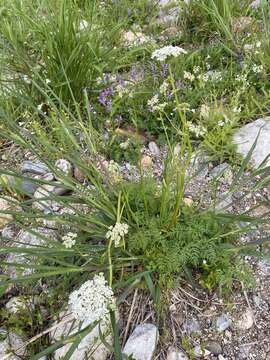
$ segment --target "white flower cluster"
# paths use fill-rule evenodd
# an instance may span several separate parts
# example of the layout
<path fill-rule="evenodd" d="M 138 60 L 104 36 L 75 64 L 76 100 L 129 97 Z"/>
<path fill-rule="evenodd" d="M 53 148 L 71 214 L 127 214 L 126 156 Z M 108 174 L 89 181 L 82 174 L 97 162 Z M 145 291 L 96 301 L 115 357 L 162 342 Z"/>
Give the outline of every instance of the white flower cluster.
<path fill-rule="evenodd" d="M 144 34 L 140 31 L 136 32 L 130 31 L 128 31 L 123 34 L 123 41 L 125 46 L 130 47 L 135 46 L 139 46 L 141 45 L 152 41 L 152 39 Z"/>
<path fill-rule="evenodd" d="M 169 57 L 171 56 L 176 57 L 180 56 L 182 54 L 187 54 L 187 51 L 180 47 L 176 46 L 168 45 L 170 46 L 165 46 L 159 49 L 155 50 L 152 54 L 151 58 L 162 62 L 163 61 L 164 61 Z"/>
<path fill-rule="evenodd" d="M 205 119 L 208 119 L 209 118 L 210 110 L 209 106 L 205 104 L 202 104 L 200 110 L 200 116 Z"/>
<path fill-rule="evenodd" d="M 75 245 L 76 241 L 77 234 L 70 232 L 67 233 L 67 234 L 62 237 L 62 240 L 64 245 L 67 249 L 70 248 Z"/>
<path fill-rule="evenodd" d="M 191 122 L 187 122 L 188 127 L 190 131 L 191 132 L 198 138 L 202 136 L 206 133 L 206 129 L 201 125 L 196 125 Z"/>
<path fill-rule="evenodd" d="M 117 223 L 114 225 L 110 226 L 108 232 L 107 230 L 106 237 L 107 239 L 111 239 L 114 243 L 115 247 L 121 246 L 120 245 L 121 241 L 128 232 L 129 227 L 127 224 L 121 223 Z"/>
<path fill-rule="evenodd" d="M 119 146 L 122 150 L 124 150 L 128 149 L 128 148 L 130 145 L 130 139 L 128 139 L 125 141 L 120 143 Z"/>
<path fill-rule="evenodd" d="M 253 64 L 252 67 L 252 71 L 256 74 L 258 74 L 262 72 L 263 70 L 263 65 L 261 65 Z"/>
<path fill-rule="evenodd" d="M 99 273 L 91 280 L 86 281 L 79 289 L 72 292 L 69 297 L 69 302 L 68 302 L 70 310 L 76 319 L 83 321 L 87 320 L 90 323 L 100 320 L 108 320 L 109 313 L 110 309 L 114 309 L 115 305 L 115 301 L 113 292 L 111 288 L 107 285 L 107 281 L 104 277 L 103 273 Z"/>
<path fill-rule="evenodd" d="M 245 44 L 243 48 L 244 48 L 245 51 L 251 51 L 257 48 L 257 49 L 261 47 L 262 44 L 261 41 L 258 41 L 254 44 L 248 44 L 250 43 Z M 255 51 L 256 55 L 258 52 L 256 49 Z"/>
<path fill-rule="evenodd" d="M 189 80 L 191 82 L 193 82 L 195 79 L 195 75 L 189 72 L 185 71 L 184 72 L 184 79 Z"/>
<path fill-rule="evenodd" d="M 200 74 L 198 77 L 198 79 L 202 80 L 204 82 L 212 81 L 217 82 L 222 80 L 223 78 L 222 73 L 218 71 L 213 70 L 209 70 L 209 71 L 203 74 Z"/>
<path fill-rule="evenodd" d="M 167 103 L 159 103 L 159 99 L 158 95 L 154 95 L 150 100 L 148 100 L 147 104 L 149 108 L 150 112 L 161 111 L 166 107 Z"/>

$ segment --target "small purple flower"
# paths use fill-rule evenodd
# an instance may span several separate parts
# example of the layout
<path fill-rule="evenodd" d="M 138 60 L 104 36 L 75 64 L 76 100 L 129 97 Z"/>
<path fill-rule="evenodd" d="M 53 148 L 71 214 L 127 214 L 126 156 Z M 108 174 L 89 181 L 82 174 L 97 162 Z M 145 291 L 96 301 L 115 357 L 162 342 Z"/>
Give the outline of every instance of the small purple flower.
<path fill-rule="evenodd" d="M 173 97 L 173 92 L 172 91 L 168 91 L 166 94 L 167 99 L 170 101 L 172 100 L 174 96 Z"/>
<path fill-rule="evenodd" d="M 157 69 L 157 67 L 155 63 L 151 63 L 151 67 L 152 77 L 154 81 L 155 82 L 159 81 L 158 80 Z"/>
<path fill-rule="evenodd" d="M 107 112 L 111 112 L 112 108 L 112 101 L 111 97 L 113 94 L 113 89 L 112 87 L 108 87 L 108 88 L 103 89 L 100 94 L 98 98 L 99 103 L 104 106 Z"/>
<path fill-rule="evenodd" d="M 130 8 L 128 8 L 127 13 L 128 13 L 128 17 L 131 17 L 132 13 L 132 9 Z"/>
<path fill-rule="evenodd" d="M 168 70 L 168 64 L 161 64 L 161 75 L 163 79 L 167 78 L 168 76 L 169 71 Z"/>
<path fill-rule="evenodd" d="M 110 75 L 107 73 L 105 73 L 103 77 L 103 80 L 105 83 L 110 81 Z"/>
<path fill-rule="evenodd" d="M 183 82 L 182 84 L 181 80 L 177 80 L 175 83 L 175 85 L 176 89 L 180 89 L 183 88 Z"/>

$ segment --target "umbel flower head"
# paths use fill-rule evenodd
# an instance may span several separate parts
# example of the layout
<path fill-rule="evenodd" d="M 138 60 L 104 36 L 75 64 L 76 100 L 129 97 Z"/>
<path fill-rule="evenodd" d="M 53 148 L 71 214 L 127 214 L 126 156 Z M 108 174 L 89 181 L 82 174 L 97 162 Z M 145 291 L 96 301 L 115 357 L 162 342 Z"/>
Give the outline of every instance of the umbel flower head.
<path fill-rule="evenodd" d="M 176 46 L 169 45 L 156 50 L 153 52 L 151 58 L 160 61 L 164 61 L 169 57 L 171 56 L 176 57 L 180 56 L 182 54 L 187 54 L 187 51 L 180 47 Z"/>
<path fill-rule="evenodd" d="M 77 234 L 76 233 L 68 232 L 67 234 L 62 237 L 63 243 L 63 244 L 67 249 L 70 248 L 75 245 L 76 241 Z"/>
<path fill-rule="evenodd" d="M 121 242 L 121 241 L 128 232 L 129 227 L 127 224 L 121 223 L 117 223 L 114 225 L 110 226 L 108 232 L 106 233 L 106 237 L 107 239 L 111 239 L 114 243 L 115 247 L 116 247 L 120 246 Z"/>
<path fill-rule="evenodd" d="M 110 309 L 114 309 L 115 305 L 115 300 L 113 292 L 111 288 L 107 284 L 107 282 L 102 272 L 94 276 L 92 280 L 86 281 L 79 289 L 72 292 L 69 297 L 69 307 L 71 311 L 75 318 L 81 321 L 87 320 L 90 323 L 101 320 L 107 321 L 109 316 Z"/>

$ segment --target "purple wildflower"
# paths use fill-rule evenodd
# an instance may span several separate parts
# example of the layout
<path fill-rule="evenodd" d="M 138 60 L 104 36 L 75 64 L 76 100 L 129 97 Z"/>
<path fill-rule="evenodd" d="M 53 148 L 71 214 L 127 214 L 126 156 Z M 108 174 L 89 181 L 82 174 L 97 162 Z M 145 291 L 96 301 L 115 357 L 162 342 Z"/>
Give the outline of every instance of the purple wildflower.
<path fill-rule="evenodd" d="M 169 71 L 168 70 L 168 64 L 161 64 L 161 75 L 163 79 L 167 78 L 168 76 Z"/>
<path fill-rule="evenodd" d="M 104 106 L 107 112 L 111 112 L 112 108 L 112 101 L 111 97 L 113 94 L 113 89 L 112 87 L 108 87 L 108 88 L 103 89 L 100 94 L 98 98 L 99 103 Z"/>
<path fill-rule="evenodd" d="M 110 75 L 107 73 L 105 73 L 103 77 L 103 80 L 105 83 L 110 81 Z"/>
<path fill-rule="evenodd" d="M 159 81 L 158 80 L 157 69 L 157 67 L 155 63 L 151 63 L 151 67 L 152 77 L 154 81 L 155 82 Z"/>

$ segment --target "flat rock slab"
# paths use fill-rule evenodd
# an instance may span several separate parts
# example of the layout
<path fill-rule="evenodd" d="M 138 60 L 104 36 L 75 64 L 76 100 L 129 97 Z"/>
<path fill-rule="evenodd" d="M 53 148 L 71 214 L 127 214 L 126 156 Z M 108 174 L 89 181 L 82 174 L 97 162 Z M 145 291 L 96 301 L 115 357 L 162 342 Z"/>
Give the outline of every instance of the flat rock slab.
<path fill-rule="evenodd" d="M 127 341 L 123 350 L 124 355 L 132 356 L 136 360 L 151 360 L 153 357 L 155 351 L 156 345 L 158 338 L 158 331 L 156 326 L 152 324 L 143 324 L 137 326 Z"/>
<path fill-rule="evenodd" d="M 245 158 L 255 141 L 259 133 L 259 135 L 256 146 L 253 152 L 252 157 L 252 161 L 256 169 L 262 162 L 270 153 L 270 117 L 266 117 L 257 120 L 244 126 L 238 130 L 235 134 L 233 139 L 235 144 L 237 145 L 237 152 L 241 154 Z M 265 165 L 270 166 L 270 156 Z"/>

